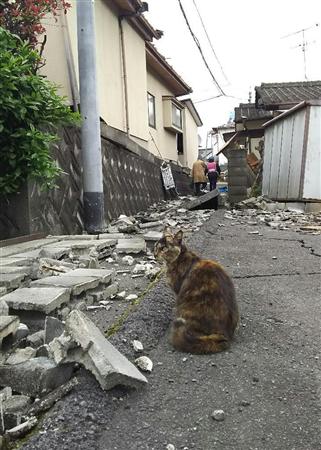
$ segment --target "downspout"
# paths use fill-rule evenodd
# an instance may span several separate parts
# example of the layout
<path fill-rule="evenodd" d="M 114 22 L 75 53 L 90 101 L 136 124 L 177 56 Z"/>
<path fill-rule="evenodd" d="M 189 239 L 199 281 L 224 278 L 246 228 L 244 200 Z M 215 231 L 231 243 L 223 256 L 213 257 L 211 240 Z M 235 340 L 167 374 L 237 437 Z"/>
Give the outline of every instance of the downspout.
<path fill-rule="evenodd" d="M 123 21 L 123 17 L 121 16 L 120 15 L 119 20 L 120 37 L 121 45 L 121 57 L 122 61 L 123 83 L 124 87 L 125 107 L 125 126 L 127 135 L 130 136 L 129 118 L 128 97 L 127 73 L 126 60 L 125 43 L 124 38 Z"/>
<path fill-rule="evenodd" d="M 80 100 L 78 87 L 77 82 L 76 72 L 74 62 L 72 51 L 70 36 L 69 32 L 68 23 L 66 19 L 66 14 L 63 12 L 61 15 L 62 21 L 62 25 L 64 41 L 66 57 L 67 61 L 67 66 L 71 91 L 73 104 L 73 110 L 78 113 L 79 108 Z"/>

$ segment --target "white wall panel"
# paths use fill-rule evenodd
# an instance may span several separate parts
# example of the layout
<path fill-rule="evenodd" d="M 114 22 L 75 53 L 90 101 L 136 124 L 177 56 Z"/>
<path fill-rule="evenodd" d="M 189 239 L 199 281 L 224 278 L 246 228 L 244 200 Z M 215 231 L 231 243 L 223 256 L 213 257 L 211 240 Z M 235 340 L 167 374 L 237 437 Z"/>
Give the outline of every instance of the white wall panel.
<path fill-rule="evenodd" d="M 303 193 L 303 197 L 307 199 L 321 199 L 321 107 L 317 106 L 311 106 L 310 114 L 309 129 L 306 158 Z"/>
<path fill-rule="evenodd" d="M 291 149 L 283 149 L 290 152 L 290 162 L 288 182 L 288 188 L 287 199 L 299 199 L 300 182 L 301 172 L 302 159 L 302 155 L 304 136 L 304 132 L 306 113 L 306 109 L 301 109 L 293 115 L 294 119 L 293 130 L 293 134 L 292 145 Z"/>

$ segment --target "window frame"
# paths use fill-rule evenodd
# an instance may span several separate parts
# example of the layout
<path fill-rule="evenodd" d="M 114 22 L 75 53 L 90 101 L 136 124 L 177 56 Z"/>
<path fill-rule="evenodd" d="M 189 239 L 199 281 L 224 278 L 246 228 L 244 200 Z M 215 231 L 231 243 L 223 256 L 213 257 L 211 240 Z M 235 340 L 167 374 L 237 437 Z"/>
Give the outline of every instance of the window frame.
<path fill-rule="evenodd" d="M 149 92 L 147 92 L 147 96 L 148 114 L 148 125 L 153 128 L 156 129 L 156 99 L 154 95 Z M 153 121 L 151 121 L 150 112 L 150 104 L 154 105 L 153 106 Z M 150 103 L 150 98 L 152 101 L 152 103 Z"/>
<path fill-rule="evenodd" d="M 172 121 L 172 125 L 178 129 L 181 130 L 183 129 L 183 118 L 182 109 L 180 108 L 172 101 L 171 106 L 172 111 L 171 112 Z M 176 115 L 176 111 L 180 112 L 179 113 L 179 124 L 175 123 L 175 120 L 173 120 L 177 117 Z"/>

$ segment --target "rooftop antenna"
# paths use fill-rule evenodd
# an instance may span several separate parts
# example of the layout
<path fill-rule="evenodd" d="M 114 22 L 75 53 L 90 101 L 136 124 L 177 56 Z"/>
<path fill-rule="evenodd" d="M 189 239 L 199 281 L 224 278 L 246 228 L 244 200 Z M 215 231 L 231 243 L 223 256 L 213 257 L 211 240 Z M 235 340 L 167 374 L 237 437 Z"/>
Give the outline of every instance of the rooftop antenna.
<path fill-rule="evenodd" d="M 294 32 L 281 37 L 281 39 L 284 39 L 293 36 L 293 35 L 302 34 L 302 43 L 296 46 L 291 48 L 301 48 L 303 56 L 304 72 L 304 76 L 305 80 L 308 80 L 306 70 L 306 56 L 307 46 L 311 43 L 315 42 L 316 41 L 311 42 L 307 42 L 305 36 L 305 32 L 314 28 L 319 27 L 319 23 L 315 23 L 315 24 L 309 27 L 298 30 Z"/>

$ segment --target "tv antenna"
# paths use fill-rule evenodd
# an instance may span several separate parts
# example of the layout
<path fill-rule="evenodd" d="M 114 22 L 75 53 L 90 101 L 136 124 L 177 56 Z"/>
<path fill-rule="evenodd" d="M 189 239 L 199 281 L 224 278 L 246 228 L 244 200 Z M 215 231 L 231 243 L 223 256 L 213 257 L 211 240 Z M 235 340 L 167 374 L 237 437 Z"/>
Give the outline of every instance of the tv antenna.
<path fill-rule="evenodd" d="M 306 70 L 306 55 L 307 47 L 310 43 L 314 43 L 316 41 L 308 42 L 307 43 L 306 39 L 305 35 L 306 31 L 319 27 L 319 23 L 315 23 L 315 24 L 309 27 L 298 30 L 294 32 L 281 37 L 281 39 L 283 39 L 299 34 L 301 34 L 302 40 L 300 44 L 291 48 L 301 48 L 303 56 L 304 72 L 304 76 L 305 80 L 308 80 Z"/>

